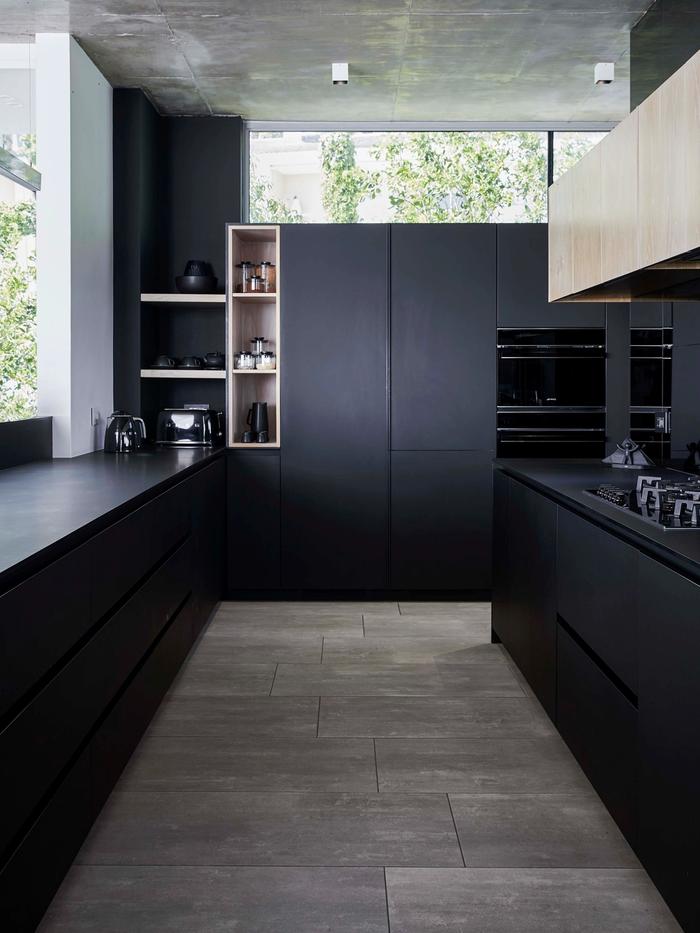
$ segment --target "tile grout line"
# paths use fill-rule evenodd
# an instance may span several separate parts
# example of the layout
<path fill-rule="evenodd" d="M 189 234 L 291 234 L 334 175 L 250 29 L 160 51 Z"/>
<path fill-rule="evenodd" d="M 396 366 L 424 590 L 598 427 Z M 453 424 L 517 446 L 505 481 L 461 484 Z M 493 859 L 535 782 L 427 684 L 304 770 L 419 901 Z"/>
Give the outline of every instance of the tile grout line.
<path fill-rule="evenodd" d="M 366 637 L 365 624 L 365 615 L 363 612 L 361 615 L 362 622 L 363 636 L 364 639 Z"/>
<path fill-rule="evenodd" d="M 376 743 L 376 739 L 372 738 L 373 744 L 374 753 L 375 773 L 377 790 L 378 794 L 380 792 L 378 771 L 377 754 Z"/>
<path fill-rule="evenodd" d="M 464 867 L 466 868 L 466 862 L 460 839 L 458 830 L 456 824 L 456 822 L 451 804 L 449 793 L 446 793 L 445 795 L 452 820 L 460 852 Z"/>
<path fill-rule="evenodd" d="M 279 665 L 279 663 L 276 663 L 272 681 L 269 692 L 268 696 L 272 697 L 272 693 L 274 686 Z"/>
<path fill-rule="evenodd" d="M 319 739 L 320 721 L 321 700 L 321 696 L 319 696 L 318 703 L 317 721 L 316 734 L 316 738 Z"/>
<path fill-rule="evenodd" d="M 389 905 L 388 894 L 388 888 L 386 872 L 386 866 L 383 870 L 385 893 L 386 912 L 387 918 L 387 927 L 388 933 L 391 933 L 391 926 Z"/>
<path fill-rule="evenodd" d="M 323 662 L 323 658 L 325 643 L 325 636 L 322 636 L 321 653 L 320 664 L 324 663 Z"/>

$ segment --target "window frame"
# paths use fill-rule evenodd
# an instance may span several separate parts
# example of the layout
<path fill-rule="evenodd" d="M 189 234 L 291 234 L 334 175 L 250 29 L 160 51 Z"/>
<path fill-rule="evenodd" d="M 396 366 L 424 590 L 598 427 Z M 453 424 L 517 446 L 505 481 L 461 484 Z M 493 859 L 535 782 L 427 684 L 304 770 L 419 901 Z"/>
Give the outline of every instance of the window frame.
<path fill-rule="evenodd" d="M 344 122 L 308 121 L 260 121 L 251 119 L 243 121 L 243 130 L 241 142 L 241 216 L 244 223 L 250 222 L 250 134 L 254 132 L 453 132 L 536 132 L 545 133 L 547 137 L 547 189 L 554 183 L 554 135 L 559 132 L 608 132 L 618 125 L 616 121 L 587 122 L 583 121 L 560 122 L 542 121 L 518 122 L 499 122 L 465 121 L 441 123 L 423 122 L 395 122 L 391 123 L 355 121 Z"/>

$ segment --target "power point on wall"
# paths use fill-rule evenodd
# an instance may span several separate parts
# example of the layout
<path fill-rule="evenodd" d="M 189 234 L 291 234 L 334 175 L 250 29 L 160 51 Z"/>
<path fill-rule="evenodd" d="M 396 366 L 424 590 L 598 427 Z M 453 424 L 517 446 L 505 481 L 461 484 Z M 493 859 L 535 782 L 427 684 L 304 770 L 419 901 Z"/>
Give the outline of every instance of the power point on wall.
<path fill-rule="evenodd" d="M 91 406 L 90 411 L 90 425 L 93 427 L 97 426 L 100 423 L 101 419 L 99 410 Z"/>

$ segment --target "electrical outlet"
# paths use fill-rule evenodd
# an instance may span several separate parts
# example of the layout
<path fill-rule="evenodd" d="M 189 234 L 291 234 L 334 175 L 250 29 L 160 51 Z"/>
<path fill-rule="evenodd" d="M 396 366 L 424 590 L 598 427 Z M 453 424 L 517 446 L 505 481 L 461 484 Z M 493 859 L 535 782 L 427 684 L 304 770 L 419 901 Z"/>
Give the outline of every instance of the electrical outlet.
<path fill-rule="evenodd" d="M 99 410 L 91 406 L 90 411 L 90 424 L 93 428 L 98 425 L 101 419 Z"/>

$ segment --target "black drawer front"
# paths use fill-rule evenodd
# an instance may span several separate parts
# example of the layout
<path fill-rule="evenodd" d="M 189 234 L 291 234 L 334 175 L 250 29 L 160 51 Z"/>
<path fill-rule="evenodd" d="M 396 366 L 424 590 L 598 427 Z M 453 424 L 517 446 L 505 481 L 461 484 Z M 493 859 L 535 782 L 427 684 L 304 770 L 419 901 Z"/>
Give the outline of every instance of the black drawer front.
<path fill-rule="evenodd" d="M 46 686 L 0 735 L 0 798 L 14 803 L 0 810 L 0 850 L 4 850 L 115 695 L 189 592 L 191 572 L 191 549 L 189 539 L 169 559 Z"/>
<path fill-rule="evenodd" d="M 138 583 L 165 554 L 189 533 L 191 520 L 187 491 L 188 483 L 184 482 L 150 502 L 95 537 L 93 549 L 92 580 L 92 616 L 95 621 L 103 616 Z"/>
<path fill-rule="evenodd" d="M 87 834 L 96 814 L 92 807 L 90 788 L 90 754 L 87 748 L 71 768 L 20 844 L 0 871 L 0 899 L 2 928 L 13 933 L 33 933 Z"/>
<path fill-rule="evenodd" d="M 91 544 L 88 543 L 67 555 L 0 597 L 0 718 L 57 663 L 90 628 L 90 564 Z"/>
<path fill-rule="evenodd" d="M 637 829 L 637 739 L 638 717 L 636 708 L 605 675 L 595 663 L 560 625 L 558 632 L 557 657 L 557 727 L 603 801 L 631 844 L 635 846 Z"/>
<path fill-rule="evenodd" d="M 557 575 L 557 609 L 559 614 L 607 666 L 636 694 L 638 681 L 636 603 L 638 553 L 608 533 L 564 509 L 558 511 Z"/>

